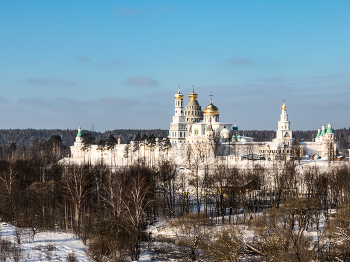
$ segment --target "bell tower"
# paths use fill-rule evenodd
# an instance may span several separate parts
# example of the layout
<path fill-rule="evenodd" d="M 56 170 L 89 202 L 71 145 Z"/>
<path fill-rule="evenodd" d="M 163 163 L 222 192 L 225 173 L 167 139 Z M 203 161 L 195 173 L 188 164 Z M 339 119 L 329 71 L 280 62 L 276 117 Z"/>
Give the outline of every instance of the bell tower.
<path fill-rule="evenodd" d="M 180 87 L 179 85 L 178 92 L 174 97 L 175 101 L 175 114 L 173 117 L 173 121 L 170 125 L 169 135 L 168 136 L 172 144 L 183 143 L 184 143 L 186 138 L 187 132 L 187 124 L 185 120 L 183 109 L 183 101 L 184 97 L 181 93 L 180 91 Z"/>
<path fill-rule="evenodd" d="M 278 123 L 278 128 L 276 131 L 276 138 L 273 140 L 276 142 L 281 142 L 287 145 L 291 145 L 292 143 L 292 130 L 290 130 L 290 121 L 288 121 L 288 117 L 285 102 L 283 99 L 282 112 L 280 116 L 280 120 Z"/>

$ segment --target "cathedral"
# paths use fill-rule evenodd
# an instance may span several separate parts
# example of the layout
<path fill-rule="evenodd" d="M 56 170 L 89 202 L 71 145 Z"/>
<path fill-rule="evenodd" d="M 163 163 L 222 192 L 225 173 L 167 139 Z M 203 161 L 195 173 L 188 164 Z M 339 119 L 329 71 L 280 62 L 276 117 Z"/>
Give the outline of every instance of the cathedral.
<path fill-rule="evenodd" d="M 205 141 L 216 136 L 220 137 L 221 142 L 227 142 L 231 140 L 235 142 L 252 142 L 254 138 L 250 138 L 238 135 L 238 127 L 227 122 L 220 122 L 219 117 L 220 116 L 218 107 L 213 104 L 212 94 L 210 94 L 210 104 L 202 111 L 197 99 L 199 95 L 193 91 L 188 95 L 189 99 L 184 111 L 184 96 L 180 91 L 180 86 L 178 92 L 174 97 L 175 101 L 175 114 L 172 123 L 170 124 L 169 137 L 172 144 L 194 143 L 200 141 Z"/>

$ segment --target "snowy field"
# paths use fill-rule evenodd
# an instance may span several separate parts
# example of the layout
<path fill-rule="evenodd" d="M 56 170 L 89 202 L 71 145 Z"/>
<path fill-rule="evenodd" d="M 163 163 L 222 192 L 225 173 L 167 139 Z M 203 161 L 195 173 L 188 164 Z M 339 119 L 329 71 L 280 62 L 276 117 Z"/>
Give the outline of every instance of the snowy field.
<path fill-rule="evenodd" d="M 21 229 L 21 243 L 17 245 L 16 231 L 16 227 L 10 224 L 2 223 L 4 224 L 0 224 L 0 231 L 1 241 L 9 241 L 15 246 L 23 250 L 15 255 L 10 253 L 6 254 L 0 254 L 0 261 L 13 262 L 21 261 L 32 262 L 45 261 L 56 262 L 60 261 L 65 262 L 69 254 L 74 254 L 78 262 L 92 262 L 92 260 L 88 258 L 85 251 L 87 248 L 83 243 L 81 239 L 76 238 L 73 234 L 69 233 L 44 231 L 36 234 L 33 242 L 31 230 Z M 144 262 L 155 261 L 153 260 L 159 261 L 155 255 L 148 251 L 147 246 L 144 242 L 139 261 Z M 161 232 L 165 229 L 160 225 L 157 225 L 157 228 L 161 228 Z"/>
<path fill-rule="evenodd" d="M 73 234 L 60 232 L 40 232 L 36 234 L 33 241 L 31 233 L 29 230 L 23 230 L 21 236 L 21 243 L 17 245 L 16 231 L 16 227 L 12 225 L 3 223 L 0 226 L 1 241 L 6 240 L 16 245 L 23 251 L 17 254 L 19 260 L 16 259 L 13 254 L 9 254 L 6 261 L 12 262 L 21 261 L 33 262 L 44 261 L 66 261 L 69 254 L 74 254 L 79 262 L 85 262 L 92 261 L 86 256 L 85 249 L 86 247 L 81 240 L 76 238 Z"/>

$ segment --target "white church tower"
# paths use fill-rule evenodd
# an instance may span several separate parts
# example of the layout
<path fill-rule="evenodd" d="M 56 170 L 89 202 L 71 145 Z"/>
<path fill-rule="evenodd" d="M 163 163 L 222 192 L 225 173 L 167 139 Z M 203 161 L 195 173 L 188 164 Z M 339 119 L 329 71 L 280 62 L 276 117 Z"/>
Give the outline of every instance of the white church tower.
<path fill-rule="evenodd" d="M 175 115 L 173 116 L 173 120 L 170 126 L 169 134 L 169 138 L 172 144 L 183 143 L 184 143 L 187 135 L 187 124 L 185 120 L 183 109 L 183 102 L 184 97 L 180 92 L 180 87 L 179 85 L 178 93 L 174 96 L 175 100 Z"/>
<path fill-rule="evenodd" d="M 83 146 L 82 136 L 80 124 L 78 130 L 78 131 L 75 142 L 74 141 L 74 146 L 70 146 L 71 152 L 71 158 L 80 158 L 84 157 L 84 152 L 85 151 L 81 150 Z"/>
<path fill-rule="evenodd" d="M 283 100 L 282 112 L 280 116 L 280 120 L 278 123 L 278 130 L 276 130 L 276 138 L 273 140 L 274 142 L 283 143 L 286 145 L 291 145 L 292 143 L 293 138 L 292 137 L 292 130 L 290 130 L 290 122 L 288 121 L 288 117 L 285 102 L 285 100 Z"/>
<path fill-rule="evenodd" d="M 82 135 L 81 131 L 81 127 L 79 123 L 79 125 L 78 132 L 76 137 L 76 141 L 74 142 L 74 146 L 83 146 Z"/>

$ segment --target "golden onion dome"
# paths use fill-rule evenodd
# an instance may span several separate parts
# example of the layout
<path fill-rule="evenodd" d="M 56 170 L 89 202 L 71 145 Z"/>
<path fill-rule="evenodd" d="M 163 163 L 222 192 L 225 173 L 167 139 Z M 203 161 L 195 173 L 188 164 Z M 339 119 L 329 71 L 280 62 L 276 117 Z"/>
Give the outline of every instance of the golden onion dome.
<path fill-rule="evenodd" d="M 190 101 L 195 101 L 198 97 L 198 96 L 194 91 L 194 87 L 192 93 L 191 92 L 188 96 L 190 99 Z"/>
<path fill-rule="evenodd" d="M 179 87 L 177 95 L 176 93 L 174 97 L 175 99 L 176 100 L 183 100 L 184 98 L 184 97 L 180 92 L 180 87 Z"/>

